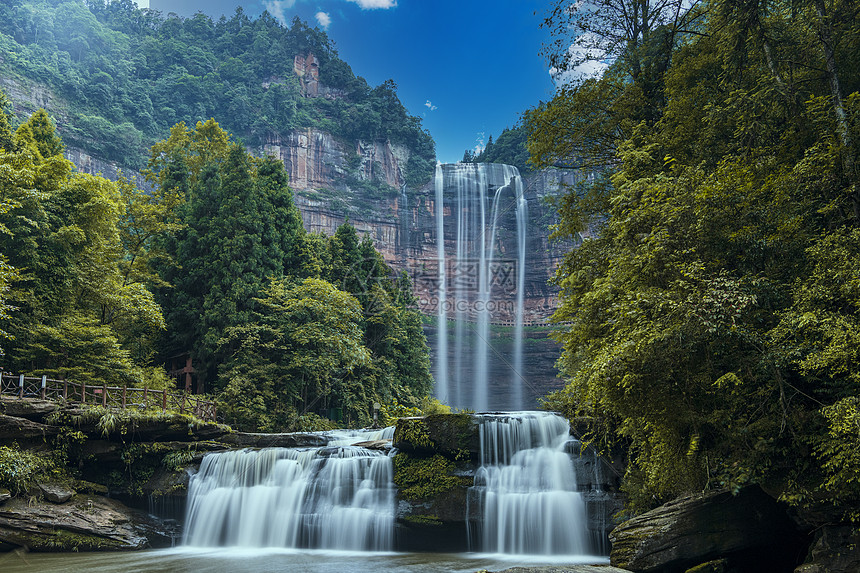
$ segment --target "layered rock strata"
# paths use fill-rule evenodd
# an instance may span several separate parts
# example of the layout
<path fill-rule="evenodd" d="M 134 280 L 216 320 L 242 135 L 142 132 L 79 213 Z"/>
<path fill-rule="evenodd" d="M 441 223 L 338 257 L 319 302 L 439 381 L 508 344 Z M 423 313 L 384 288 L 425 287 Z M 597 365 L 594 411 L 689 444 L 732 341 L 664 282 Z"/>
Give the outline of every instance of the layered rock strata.
<path fill-rule="evenodd" d="M 803 559 L 806 549 L 805 537 L 789 517 L 786 509 L 755 485 L 743 489 L 735 495 L 725 490 L 683 497 L 626 521 L 614 529 L 610 535 L 612 543 L 611 560 L 612 565 L 640 573 L 682 573 L 689 570 L 704 571 L 720 562 L 719 566 L 728 571 L 745 572 L 774 571 L 790 572 Z"/>

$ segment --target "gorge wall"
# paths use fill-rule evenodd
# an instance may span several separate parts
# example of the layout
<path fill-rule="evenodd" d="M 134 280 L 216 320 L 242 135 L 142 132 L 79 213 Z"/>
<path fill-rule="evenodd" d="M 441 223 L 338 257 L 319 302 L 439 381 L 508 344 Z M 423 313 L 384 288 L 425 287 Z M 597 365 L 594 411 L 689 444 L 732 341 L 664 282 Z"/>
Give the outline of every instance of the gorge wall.
<path fill-rule="evenodd" d="M 438 269 L 434 183 L 432 179 L 417 187 L 407 186 L 405 173 L 412 152 L 407 146 L 384 141 L 350 143 L 320 130 L 310 128 L 293 130 L 270 138 L 262 148 L 251 149 L 252 153 L 272 155 L 284 162 L 306 230 L 330 235 L 347 220 L 362 234 L 370 236 L 388 263 L 398 271 L 405 270 L 413 280 L 420 307 L 431 318 L 437 314 Z M 527 404 L 534 407 L 537 398 L 562 387 L 554 365 L 560 353 L 560 346 L 547 336 L 551 328 L 546 322 L 557 305 L 557 289 L 548 283 L 564 254 L 573 245 L 549 240 L 552 225 L 557 222 L 553 208 L 544 201 L 582 177 L 577 171 L 547 170 L 523 175 L 524 192 L 528 205 L 524 306 L 525 337 L 523 377 Z M 495 326 L 490 344 L 495 355 L 505 357 L 511 344 L 511 327 L 515 321 L 515 283 L 506 264 L 517 258 L 516 208 L 501 206 L 496 241 L 503 294 L 494 295 L 491 323 Z M 61 137 L 72 130 L 67 104 L 48 88 L 36 82 L 25 82 L 4 78 L 0 85 L 14 103 L 14 112 L 22 119 L 40 107 L 48 110 L 55 119 Z M 119 171 L 145 189 L 147 183 L 136 169 L 120 169 L 114 162 L 106 161 L 84 146 L 67 146 L 66 156 L 82 172 L 117 178 Z M 452 230 L 457 218 L 445 202 L 446 253 L 453 252 Z M 490 377 L 510 378 L 510 367 L 505 360 L 492 360 Z M 432 351 L 436 341 L 433 324 L 426 328 Z"/>
<path fill-rule="evenodd" d="M 325 133 L 314 130 L 301 130 L 268 145 L 262 151 L 282 160 L 286 167 L 305 226 L 310 231 L 331 234 L 347 219 L 361 233 L 370 236 L 389 264 L 398 271 L 405 270 L 412 279 L 420 308 L 427 316 L 435 318 L 438 312 L 438 285 L 437 228 L 434 184 L 432 180 L 416 188 L 405 185 L 404 168 L 409 159 L 409 149 L 389 142 L 361 143 L 352 148 Z M 549 282 L 563 256 L 574 245 L 550 240 L 551 228 L 557 221 L 554 209 L 546 200 L 577 182 L 581 175 L 573 170 L 545 170 L 523 176 L 524 192 L 528 205 L 524 306 L 525 335 L 523 369 L 520 375 L 526 406 L 535 407 L 539 398 L 564 386 L 557 377 L 555 363 L 560 354 L 560 346 L 549 337 L 552 327 L 546 322 L 556 308 L 558 289 Z M 505 396 L 513 394 L 516 375 L 512 377 L 510 361 L 515 313 L 517 258 L 516 209 L 512 203 L 501 205 L 496 240 L 497 261 L 493 272 L 496 283 L 490 309 L 493 328 L 490 341 L 479 341 L 476 332 L 469 333 L 466 340 L 448 344 L 448 352 L 454 352 L 458 345 L 489 344 L 491 348 L 490 375 L 495 391 Z M 446 197 L 444 209 L 445 250 L 450 256 L 455 250 L 454 238 L 457 216 L 451 210 Z M 431 324 L 425 329 L 432 352 L 437 352 L 436 324 Z M 465 281 L 476 278 L 464 268 L 458 280 Z M 368 182 L 383 192 L 367 188 Z"/>

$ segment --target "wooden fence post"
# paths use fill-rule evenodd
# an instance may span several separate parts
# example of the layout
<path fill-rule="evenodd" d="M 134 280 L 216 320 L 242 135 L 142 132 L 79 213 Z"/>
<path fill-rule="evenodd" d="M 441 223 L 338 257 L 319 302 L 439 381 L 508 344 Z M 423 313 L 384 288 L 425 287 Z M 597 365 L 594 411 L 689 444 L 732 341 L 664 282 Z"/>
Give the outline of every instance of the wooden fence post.
<path fill-rule="evenodd" d="M 122 410 L 126 409 L 126 401 L 127 389 L 127 385 L 124 385 L 122 391 Z"/>
<path fill-rule="evenodd" d="M 41 381 L 41 399 L 44 400 L 46 399 L 46 389 L 47 379 L 46 375 L 43 375 Z"/>
<path fill-rule="evenodd" d="M 182 397 L 182 399 L 180 407 L 180 413 L 183 414 L 185 413 L 186 397 L 187 392 L 183 392 Z"/>
<path fill-rule="evenodd" d="M 68 381 L 65 379 L 63 379 L 63 400 L 66 401 L 68 397 Z"/>
<path fill-rule="evenodd" d="M 24 389 L 24 374 L 20 374 L 19 379 L 19 399 L 23 399 Z"/>
<path fill-rule="evenodd" d="M 86 405 L 86 385 L 85 381 L 81 381 L 81 391 L 82 397 L 81 402 Z"/>
<path fill-rule="evenodd" d="M 103 383 L 102 394 L 102 406 L 105 407 L 107 406 L 107 388 L 106 383 L 107 382 Z"/>
<path fill-rule="evenodd" d="M 148 388 L 144 388 L 144 392 L 143 399 L 144 409 L 148 409 Z"/>
<path fill-rule="evenodd" d="M 162 405 L 162 410 L 163 414 L 166 411 L 167 401 L 167 389 L 163 390 Z"/>

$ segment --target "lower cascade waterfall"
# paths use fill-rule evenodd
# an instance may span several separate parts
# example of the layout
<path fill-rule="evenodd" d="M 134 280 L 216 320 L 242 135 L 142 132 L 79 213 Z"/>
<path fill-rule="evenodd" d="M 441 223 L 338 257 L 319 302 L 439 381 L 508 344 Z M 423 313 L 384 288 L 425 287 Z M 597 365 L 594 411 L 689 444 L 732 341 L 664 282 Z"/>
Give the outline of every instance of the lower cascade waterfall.
<path fill-rule="evenodd" d="M 427 535 L 433 532 L 411 529 L 407 518 L 398 517 L 408 503 L 397 499 L 392 453 L 356 446 L 393 438 L 394 427 L 378 431 L 340 430 L 316 434 L 328 444 L 320 447 L 249 449 L 208 453 L 189 483 L 182 544 L 187 547 L 204 547 L 315 549 L 357 551 L 393 551 L 413 534 Z M 469 427 L 478 432 L 479 453 L 470 445 L 472 454 L 462 462 L 461 475 L 473 475 L 472 484 L 465 492 L 465 532 L 462 528 L 463 512 L 455 519 L 463 549 L 475 552 L 570 557 L 606 555 L 604 515 L 613 508 L 601 484 L 610 484 L 596 456 L 571 437 L 569 421 L 556 414 L 544 412 L 473 413 Z"/>
<path fill-rule="evenodd" d="M 331 446 L 322 448 L 300 450 L 280 448 L 235 451 L 207 455 L 189 485 L 187 516 L 183 544 L 187 546 L 210 547 L 219 546 L 297 548 L 386 551 L 393 548 L 394 494 L 391 460 L 384 453 L 351 446 Z"/>
<path fill-rule="evenodd" d="M 472 550 L 503 553 L 557 555 L 583 555 L 591 553 L 584 500 L 578 491 L 575 469 L 570 456 L 566 451 L 570 429 L 568 421 L 555 414 L 539 412 L 516 412 L 482 415 L 480 423 L 481 465 L 469 494 L 469 512 L 467 521 L 470 526 L 470 546 Z"/>

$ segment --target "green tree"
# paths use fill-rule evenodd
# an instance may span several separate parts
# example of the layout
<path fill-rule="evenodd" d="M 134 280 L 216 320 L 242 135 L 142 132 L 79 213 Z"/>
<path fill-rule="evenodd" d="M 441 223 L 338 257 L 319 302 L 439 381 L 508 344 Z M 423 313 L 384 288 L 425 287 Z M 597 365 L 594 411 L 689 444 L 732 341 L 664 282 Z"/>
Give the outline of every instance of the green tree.
<path fill-rule="evenodd" d="M 3 224 L 7 232 L 0 239 L 0 252 L 7 254 L 3 260 L 18 270 L 17 281 L 8 292 L 16 307 L 10 314 L 9 334 L 14 338 L 10 346 L 11 366 L 20 371 L 38 371 L 57 376 L 72 376 L 99 381 L 134 382 L 146 360 L 136 364 L 130 357 L 131 331 L 152 335 L 165 327 L 161 310 L 140 278 L 124 273 L 122 266 L 127 254 L 121 239 L 120 225 L 126 214 L 120 186 L 100 177 L 71 173 L 71 164 L 62 157 L 63 147 L 45 111 L 39 111 L 17 129 L 13 143 L 16 151 L 2 156 L 6 177 L 2 184 L 3 201 L 9 206 Z"/>
<path fill-rule="evenodd" d="M 368 399 L 356 373 L 360 368 L 369 366 L 371 355 L 363 343 L 361 306 L 355 298 L 323 280 L 310 278 L 300 282 L 272 281 L 260 300 L 259 323 L 230 329 L 222 342 L 229 355 L 222 376 L 227 380 L 223 397 L 236 420 L 250 427 L 282 430 L 291 426 L 297 414 L 335 406 L 347 409 L 347 414 L 364 421 L 368 418 Z"/>
<path fill-rule="evenodd" d="M 845 444 L 856 412 L 856 279 L 859 217 L 854 212 L 853 142 L 846 140 L 833 82 L 838 74 L 845 118 L 854 117 L 860 75 L 842 66 L 828 67 L 856 57 L 856 14 L 843 12 L 841 2 L 830 8 L 846 17 L 838 23 L 813 3 L 789 5 L 713 1 L 688 14 L 692 35 L 666 25 L 676 38 L 655 52 L 665 64 L 636 80 L 634 63 L 649 54 L 648 41 L 628 44 L 602 77 L 584 80 L 525 115 L 533 163 L 601 166 L 599 174 L 583 186 L 569 190 L 559 203 L 561 220 L 556 235 L 566 237 L 588 228 L 597 236 L 567 256 L 555 279 L 563 291 L 555 318 L 565 324 L 559 337 L 565 346 L 559 366 L 570 383 L 548 403 L 573 415 L 594 416 L 593 440 L 624 449 L 630 458 L 625 484 L 633 509 L 644 509 L 675 495 L 704 488 L 760 483 L 794 503 L 850 503 L 858 493 L 850 473 L 856 465 Z"/>
<path fill-rule="evenodd" d="M 183 225 L 162 245 L 176 265 L 162 265 L 162 280 L 173 287 L 160 289 L 170 328 L 166 344 L 167 352 L 191 350 L 201 363 L 201 374 L 211 380 L 216 376 L 218 362 L 217 349 L 226 329 L 250 322 L 255 302 L 269 278 L 281 278 L 304 265 L 304 231 L 281 163 L 271 159 L 252 159 L 241 146 L 229 143 L 229 136 L 212 120 L 189 130 L 179 123 L 168 139 L 154 146 L 150 177 L 159 184 L 159 192 L 183 204 L 177 223 Z"/>

